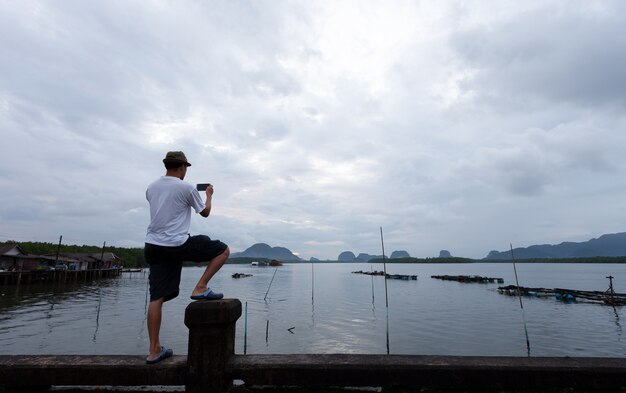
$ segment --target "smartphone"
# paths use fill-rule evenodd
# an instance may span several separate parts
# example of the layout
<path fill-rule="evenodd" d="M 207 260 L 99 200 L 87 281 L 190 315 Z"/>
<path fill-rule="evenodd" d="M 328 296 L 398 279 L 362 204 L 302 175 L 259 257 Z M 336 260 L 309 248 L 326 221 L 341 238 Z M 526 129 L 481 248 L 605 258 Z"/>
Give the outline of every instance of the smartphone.
<path fill-rule="evenodd" d="M 204 191 L 212 184 L 208 183 L 199 183 L 201 184 L 197 184 L 197 190 L 200 191 Z"/>

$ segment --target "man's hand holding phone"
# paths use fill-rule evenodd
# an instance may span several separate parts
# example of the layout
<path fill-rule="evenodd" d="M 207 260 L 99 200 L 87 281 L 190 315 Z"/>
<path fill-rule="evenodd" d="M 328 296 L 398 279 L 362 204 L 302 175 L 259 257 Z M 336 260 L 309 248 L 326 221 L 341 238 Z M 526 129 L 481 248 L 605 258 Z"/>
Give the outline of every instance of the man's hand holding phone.
<path fill-rule="evenodd" d="M 213 193 L 213 188 L 212 184 L 208 183 L 200 183 L 202 184 L 197 184 L 197 190 L 200 191 L 205 191 L 207 196 L 207 197 L 211 197 Z"/>

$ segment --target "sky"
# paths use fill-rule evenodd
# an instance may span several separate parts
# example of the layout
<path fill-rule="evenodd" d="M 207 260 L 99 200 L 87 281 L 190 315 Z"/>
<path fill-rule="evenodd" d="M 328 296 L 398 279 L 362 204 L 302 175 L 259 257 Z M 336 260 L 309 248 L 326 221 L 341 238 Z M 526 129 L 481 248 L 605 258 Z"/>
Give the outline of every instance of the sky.
<path fill-rule="evenodd" d="M 380 227 L 384 233 L 385 253 L 401 249 L 416 257 L 436 257 L 444 248 L 454 256 L 483 258 L 492 250 L 585 240 L 626 229 L 626 1 L 342 1 L 134 1 L 0 1 L 0 152 L 0 240 L 57 242 L 62 234 L 64 243 L 142 248 L 149 216 L 145 187 L 165 173 L 161 160 L 169 150 L 183 150 L 192 164 L 184 181 L 215 185 L 211 217 L 192 216 L 191 234 L 205 234 L 228 243 L 234 253 L 258 243 L 286 247 L 302 258 L 335 259 L 342 252 L 381 254 Z"/>

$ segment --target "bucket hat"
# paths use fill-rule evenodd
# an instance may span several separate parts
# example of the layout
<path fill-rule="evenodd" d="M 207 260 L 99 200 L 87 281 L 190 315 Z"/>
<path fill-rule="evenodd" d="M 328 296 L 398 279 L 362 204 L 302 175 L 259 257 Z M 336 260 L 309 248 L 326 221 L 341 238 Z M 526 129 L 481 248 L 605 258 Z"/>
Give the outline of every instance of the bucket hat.
<path fill-rule="evenodd" d="M 189 167 L 191 165 L 188 161 L 185 155 L 182 151 L 171 151 L 169 152 L 168 152 L 163 160 L 164 163 L 173 163 L 184 164 Z"/>

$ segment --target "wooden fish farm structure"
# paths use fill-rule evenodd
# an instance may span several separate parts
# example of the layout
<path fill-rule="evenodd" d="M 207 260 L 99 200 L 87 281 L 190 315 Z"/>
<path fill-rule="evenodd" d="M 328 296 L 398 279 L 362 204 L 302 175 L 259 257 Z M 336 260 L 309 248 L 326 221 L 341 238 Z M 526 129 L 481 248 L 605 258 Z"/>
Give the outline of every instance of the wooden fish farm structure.
<path fill-rule="evenodd" d="M 40 283 L 66 283 L 84 281 L 89 281 L 95 279 L 118 277 L 122 273 L 122 269 L 118 268 L 107 269 L 71 270 L 42 270 L 22 271 L 0 272 L 0 285 L 9 286 L 14 285 L 14 286 L 35 284 Z"/>
<path fill-rule="evenodd" d="M 618 293 L 614 291 L 612 283 L 613 276 L 609 276 L 608 279 L 610 280 L 609 289 L 605 291 L 592 291 L 558 288 L 549 289 L 543 288 L 520 287 L 513 285 L 506 286 L 497 288 L 499 293 L 510 296 L 523 296 L 530 297 L 553 298 L 566 302 L 575 302 L 594 303 L 615 306 L 621 306 L 626 305 L 626 293 Z"/>
<path fill-rule="evenodd" d="M 618 306 L 626 305 L 626 294 L 622 293 L 615 293 L 611 294 L 601 291 L 590 291 L 570 289 L 560 288 L 555 288 L 551 289 L 543 288 L 519 287 L 519 295 L 529 297 L 552 298 L 566 302 L 587 302 Z M 512 296 L 518 296 L 518 287 L 514 285 L 499 287 L 498 292 L 505 295 Z"/>
<path fill-rule="evenodd" d="M 472 276 L 460 275 L 432 275 L 431 278 L 449 281 L 455 281 L 465 283 L 504 283 L 503 278 L 484 277 L 476 275 Z"/>
<path fill-rule="evenodd" d="M 120 258 L 112 252 L 105 252 L 105 244 L 100 252 L 80 253 L 64 253 L 60 251 L 62 236 L 56 254 L 39 255 L 26 253 L 17 243 L 8 243 L 0 244 L 0 285 L 8 286 L 12 284 L 16 286 L 43 283 L 66 283 L 91 280 L 95 279 L 117 277 L 123 272 L 141 272 L 143 269 L 125 269 L 119 264 Z"/>
<path fill-rule="evenodd" d="M 392 274 L 386 274 L 382 271 L 369 271 L 371 272 L 363 271 L 354 271 L 351 273 L 356 274 L 361 274 L 373 276 L 386 276 L 387 279 L 409 280 L 417 280 L 418 275 L 414 275 Z"/>

